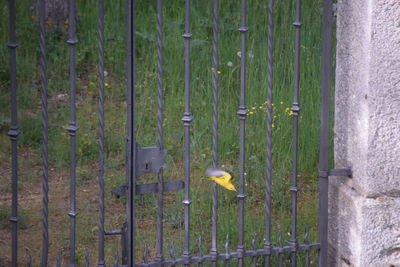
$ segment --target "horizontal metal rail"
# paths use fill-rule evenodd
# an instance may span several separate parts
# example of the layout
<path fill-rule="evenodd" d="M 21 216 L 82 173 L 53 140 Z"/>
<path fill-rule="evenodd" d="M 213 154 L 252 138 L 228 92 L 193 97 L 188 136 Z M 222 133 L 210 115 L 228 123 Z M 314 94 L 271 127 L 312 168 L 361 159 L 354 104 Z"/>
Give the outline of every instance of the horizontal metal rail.
<path fill-rule="evenodd" d="M 158 266 L 161 264 L 164 266 L 170 266 L 184 264 L 189 264 L 209 262 L 217 260 L 237 259 L 242 255 L 245 257 L 252 257 L 272 255 L 290 253 L 294 250 L 292 246 L 284 246 L 282 247 L 274 247 L 270 249 L 265 249 L 247 250 L 243 252 L 239 252 L 237 251 L 229 253 L 221 253 L 216 256 L 209 254 L 202 256 L 192 256 L 188 262 L 187 257 L 178 258 L 171 260 L 166 260 L 159 262 L 154 261 L 145 263 L 136 263 L 135 266 L 139 267 Z M 321 244 L 317 243 L 311 243 L 309 244 L 301 244 L 297 246 L 297 251 L 319 250 Z M 126 267 L 126 265 L 119 265 L 118 267 Z"/>

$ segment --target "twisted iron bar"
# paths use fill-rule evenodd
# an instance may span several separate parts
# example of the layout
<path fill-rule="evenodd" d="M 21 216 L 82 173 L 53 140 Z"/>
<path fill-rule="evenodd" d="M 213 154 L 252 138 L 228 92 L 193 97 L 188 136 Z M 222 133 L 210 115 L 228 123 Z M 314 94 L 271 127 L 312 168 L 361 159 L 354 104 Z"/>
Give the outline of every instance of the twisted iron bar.
<path fill-rule="evenodd" d="M 9 12 L 9 41 L 8 45 L 10 58 L 9 57 L 10 71 L 11 94 L 10 98 L 11 106 L 11 124 L 7 135 L 10 137 L 12 154 L 11 163 L 12 164 L 11 171 L 12 196 L 11 205 L 12 213 L 10 218 L 12 235 L 11 240 L 11 267 L 18 267 L 18 220 L 19 222 L 18 213 L 18 145 L 17 140 L 20 132 L 19 130 L 17 118 L 17 89 L 16 66 L 16 48 L 19 46 L 16 42 L 16 11 L 15 0 L 8 0 Z"/>
<path fill-rule="evenodd" d="M 105 266 L 104 238 L 105 240 L 104 231 L 104 218 L 105 208 L 104 201 L 105 195 L 104 191 L 105 167 L 105 113 L 104 109 L 105 95 L 105 72 L 104 59 L 105 55 L 104 46 L 104 0 L 99 0 L 98 5 L 98 35 L 99 39 L 98 54 L 99 65 L 98 67 L 99 89 L 99 101 L 98 105 L 99 113 L 99 169 L 98 183 L 99 189 L 99 198 L 98 225 L 99 229 L 98 234 L 99 241 L 98 242 L 98 266 Z"/>
<path fill-rule="evenodd" d="M 158 141 L 159 147 L 162 151 L 164 145 L 163 142 L 163 91 L 164 87 L 163 78 L 164 75 L 163 70 L 163 0 L 157 0 L 157 57 L 158 95 Z M 157 250 L 156 261 L 163 261 L 163 204 L 164 206 L 163 195 L 164 191 L 163 184 L 164 183 L 163 170 L 160 170 L 158 174 L 158 182 L 157 205 Z"/>
<path fill-rule="evenodd" d="M 267 73 L 268 77 L 267 100 L 267 114 L 266 133 L 267 131 L 266 140 L 266 193 L 265 206 L 266 216 L 264 249 L 272 249 L 271 238 L 271 204 L 272 182 L 272 127 L 273 109 L 272 105 L 273 97 L 273 12 L 274 0 L 269 0 L 268 5 L 268 17 L 267 50 Z M 264 266 L 269 267 L 271 263 L 271 259 L 270 255 L 266 255 L 264 259 Z"/>
<path fill-rule="evenodd" d="M 219 26 L 219 0 L 214 0 L 213 11 L 213 21 L 214 19 L 213 28 L 213 123 L 212 127 L 213 133 L 213 167 L 218 169 L 218 106 L 219 84 L 218 74 L 219 64 L 219 52 L 218 48 Z M 217 243 L 218 235 L 218 231 L 217 227 L 218 223 L 218 185 L 213 181 L 213 188 L 212 211 L 212 235 L 211 254 L 217 258 L 218 252 Z M 212 266 L 216 267 L 217 262 L 216 260 L 212 262 Z"/>
<path fill-rule="evenodd" d="M 48 115 L 47 86 L 47 69 L 46 46 L 46 26 L 45 22 L 46 10 L 46 5 L 45 0 L 40 0 L 39 4 L 40 28 L 40 61 L 41 83 L 40 94 L 41 92 L 41 112 L 42 120 L 41 124 L 42 128 L 42 169 L 43 173 L 42 180 L 43 202 L 42 217 L 42 225 L 43 229 L 42 236 L 42 244 L 41 267 L 47 267 L 48 263 L 48 248 L 49 244 L 48 219 L 49 210 L 48 209 L 48 203 L 49 201 L 48 194 L 49 189 L 48 182 Z"/>

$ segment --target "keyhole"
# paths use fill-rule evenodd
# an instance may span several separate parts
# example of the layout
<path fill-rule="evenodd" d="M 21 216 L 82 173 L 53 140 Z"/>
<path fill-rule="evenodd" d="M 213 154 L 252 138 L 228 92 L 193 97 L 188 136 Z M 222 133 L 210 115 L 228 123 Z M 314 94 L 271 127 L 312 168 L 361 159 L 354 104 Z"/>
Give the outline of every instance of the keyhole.
<path fill-rule="evenodd" d="M 148 171 L 149 169 L 149 163 L 145 163 L 145 170 Z"/>

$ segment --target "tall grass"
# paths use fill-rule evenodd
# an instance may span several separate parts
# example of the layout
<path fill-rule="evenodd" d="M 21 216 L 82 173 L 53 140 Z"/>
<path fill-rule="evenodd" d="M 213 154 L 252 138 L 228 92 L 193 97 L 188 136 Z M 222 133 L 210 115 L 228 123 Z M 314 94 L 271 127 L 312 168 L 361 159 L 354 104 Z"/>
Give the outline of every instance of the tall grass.
<path fill-rule="evenodd" d="M 201 234 L 207 243 L 210 237 L 211 184 L 204 176 L 204 170 L 212 164 L 212 1 L 193 0 L 192 4 L 191 79 L 191 108 L 194 118 L 191 129 L 192 186 L 192 240 Z M 262 244 L 264 217 L 266 113 L 260 108 L 266 99 L 267 83 L 267 58 L 266 27 L 267 1 L 249 1 L 248 18 L 247 108 L 254 112 L 246 122 L 246 247 L 250 246 L 252 232 L 259 234 L 258 246 Z M 291 106 L 293 94 L 294 52 L 294 1 L 276 1 L 274 11 L 274 88 L 273 171 L 273 201 L 274 243 L 279 229 L 286 234 L 290 232 L 290 199 L 289 195 L 292 147 L 292 119 L 284 109 Z M 318 151 L 320 65 L 321 57 L 321 1 L 304 0 L 302 19 L 300 106 L 302 106 L 299 139 L 299 179 L 300 183 L 299 232 L 308 224 L 312 229 L 311 238 L 316 238 L 317 205 L 316 178 Z M 113 188 L 124 183 L 124 149 L 126 129 L 125 73 L 126 55 L 125 0 L 106 1 L 106 83 L 106 127 L 107 161 L 106 184 L 108 192 Z M 78 89 L 78 179 L 83 184 L 96 182 L 97 130 L 97 4 L 95 0 L 78 1 L 79 20 L 77 53 Z M 181 120 L 184 102 L 183 34 L 184 0 L 165 1 L 164 17 L 165 107 L 165 146 L 168 151 L 166 179 L 183 179 L 183 126 Z M 240 1 L 221 1 L 220 14 L 220 79 L 219 142 L 220 164 L 237 178 L 239 145 L 237 109 L 239 102 L 239 54 L 240 46 L 238 28 L 240 24 Z M 19 117 L 21 129 L 20 146 L 31 150 L 38 165 L 40 138 L 39 88 L 37 18 L 30 13 L 30 1 L 18 1 L 17 38 L 20 45 L 18 52 Z M 137 130 L 138 143 L 143 146 L 156 145 L 157 87 L 156 60 L 156 28 L 155 1 L 137 1 Z M 65 33 L 52 33 L 47 36 L 49 71 L 50 150 L 51 164 L 56 170 L 66 170 L 69 165 L 68 139 L 64 128 L 68 123 L 68 53 Z M 1 160 L 7 161 L 9 156 L 8 141 L 5 135 L 9 124 L 9 103 L 8 52 L 5 45 L 0 46 L 0 128 Z M 220 245 L 222 249 L 226 233 L 230 235 L 234 248 L 237 238 L 237 200 L 234 194 L 221 189 L 219 219 Z M 166 194 L 166 241 L 170 244 L 174 238 L 178 252 L 181 248 L 183 218 L 180 201 L 184 193 Z M 139 207 L 138 219 L 143 225 L 138 232 L 138 241 L 155 245 L 155 196 L 144 196 L 144 206 Z M 7 5 L 1 0 L 0 11 L 0 43 L 5 44 L 7 40 Z M 96 220 L 89 220 L 87 226 L 81 228 L 81 238 L 85 244 L 95 241 L 96 235 L 90 229 L 96 225 Z M 107 209 L 107 224 L 118 226 L 124 219 L 122 207 L 117 212 Z M 40 179 L 40 174 L 21 176 L 21 183 L 29 183 Z M 138 182 L 155 181 L 155 177 L 145 177 Z M 107 195 L 107 202 L 110 206 L 117 200 Z M 7 177 L 3 175 L 1 183 L 5 183 Z M 64 175 L 65 187 L 69 178 Z"/>

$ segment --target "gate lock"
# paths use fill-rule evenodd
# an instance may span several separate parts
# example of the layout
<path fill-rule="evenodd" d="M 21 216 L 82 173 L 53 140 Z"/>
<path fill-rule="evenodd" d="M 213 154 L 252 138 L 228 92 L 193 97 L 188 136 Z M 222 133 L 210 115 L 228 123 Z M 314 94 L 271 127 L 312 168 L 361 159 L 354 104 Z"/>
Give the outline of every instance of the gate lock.
<path fill-rule="evenodd" d="M 136 146 L 136 176 L 137 180 L 140 176 L 150 173 L 157 174 L 162 170 L 166 170 L 167 166 L 165 163 L 165 157 L 168 151 L 157 146 L 147 147 L 141 147 L 138 143 Z M 141 195 L 145 194 L 158 193 L 158 183 L 150 183 L 148 184 L 136 184 L 136 195 Z M 180 190 L 184 188 L 184 181 L 180 180 L 175 180 L 173 181 L 163 182 L 163 192 L 172 192 Z M 127 184 L 125 184 L 111 191 L 116 197 L 126 196 Z"/>
<path fill-rule="evenodd" d="M 136 163 L 136 174 L 137 178 L 147 173 L 159 173 L 161 169 L 162 171 L 168 167 L 165 163 L 165 158 L 167 151 L 156 146 L 150 147 L 140 147 L 137 143 L 136 158 L 137 158 Z"/>

